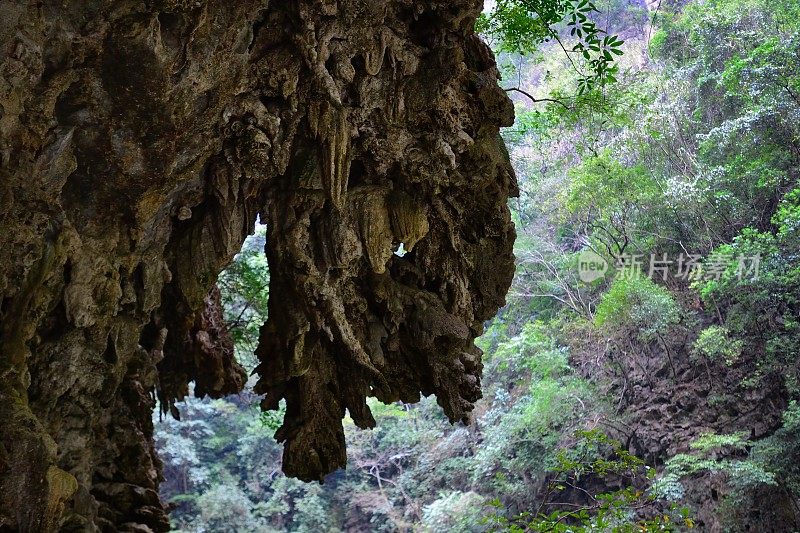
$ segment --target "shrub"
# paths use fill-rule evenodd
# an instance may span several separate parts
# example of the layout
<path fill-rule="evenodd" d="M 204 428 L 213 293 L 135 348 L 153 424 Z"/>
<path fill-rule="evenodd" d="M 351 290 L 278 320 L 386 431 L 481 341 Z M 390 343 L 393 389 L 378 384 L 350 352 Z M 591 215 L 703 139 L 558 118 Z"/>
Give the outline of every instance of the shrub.
<path fill-rule="evenodd" d="M 717 326 L 712 326 L 702 331 L 699 336 L 694 345 L 694 353 L 716 361 L 723 361 L 726 365 L 731 366 L 736 362 L 741 355 L 743 347 L 743 341 L 739 339 L 732 339 L 729 332 L 726 328 Z"/>
<path fill-rule="evenodd" d="M 487 527 L 480 523 L 485 513 L 484 498 L 474 492 L 453 491 L 442 495 L 432 503 L 423 508 L 423 527 L 425 531 L 433 531 L 468 532 L 485 531 Z"/>
<path fill-rule="evenodd" d="M 666 289 L 643 277 L 623 278 L 616 278 L 596 309 L 595 324 L 599 327 L 614 329 L 632 329 L 636 331 L 640 340 L 647 342 L 668 333 L 671 327 L 680 322 L 680 313 L 678 305 Z"/>

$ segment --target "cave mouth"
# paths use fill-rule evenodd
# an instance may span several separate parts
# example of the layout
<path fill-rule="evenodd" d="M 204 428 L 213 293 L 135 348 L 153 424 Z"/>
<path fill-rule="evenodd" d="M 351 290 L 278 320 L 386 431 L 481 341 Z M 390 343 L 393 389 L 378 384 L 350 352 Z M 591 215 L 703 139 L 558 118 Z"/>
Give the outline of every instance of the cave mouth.
<path fill-rule="evenodd" d="M 239 252 L 219 275 L 195 326 L 206 326 L 218 319 L 224 325 L 214 333 L 217 348 L 229 340 L 233 350 L 233 358 L 248 374 L 241 391 L 230 394 L 202 394 L 195 380 L 189 381 L 185 395 L 167 405 L 157 405 L 153 415 L 153 446 L 162 466 L 162 479 L 158 491 L 173 529 L 189 532 L 199 525 L 217 525 L 220 529 L 257 530 L 285 520 L 298 523 L 314 518 L 306 516 L 303 507 L 335 492 L 354 475 L 377 476 L 378 483 L 383 481 L 380 473 L 364 466 L 359 455 L 354 465 L 355 475 L 339 468 L 325 475 L 325 487 L 288 476 L 282 472 L 284 446 L 274 438 L 286 415 L 286 400 L 282 399 L 277 410 L 261 410 L 262 395 L 253 390 L 259 378 L 257 350 L 260 332 L 268 317 L 270 271 L 266 252 L 267 226 L 256 219 L 253 233 L 245 239 Z M 377 398 L 368 398 L 367 403 L 379 418 L 410 430 L 423 418 L 445 431 L 451 425 L 437 404 L 436 395 L 430 394 L 414 404 L 398 401 L 385 405 Z M 343 424 L 346 441 L 368 455 L 378 452 L 347 410 Z M 393 256 L 411 261 L 413 255 L 402 242 L 393 245 Z M 194 334 L 203 337 L 209 332 L 202 328 Z M 288 511 L 281 506 L 292 501 Z"/>
<path fill-rule="evenodd" d="M 269 295 L 269 268 L 265 252 L 266 226 L 257 220 L 252 234 L 245 239 L 239 252 L 220 274 L 195 325 L 202 327 L 193 333 L 201 342 L 210 337 L 221 356 L 242 367 L 247 377 L 240 390 L 229 394 L 210 394 L 195 380 L 190 381 L 183 397 L 175 401 L 161 402 L 153 414 L 155 450 L 163 466 L 163 479 L 159 488 L 159 494 L 169 513 L 173 526 L 187 527 L 202 514 L 204 508 L 224 500 L 238 508 L 248 497 L 243 484 L 262 473 L 280 472 L 282 446 L 274 440 L 274 433 L 283 421 L 285 402 L 275 411 L 262 412 L 259 406 L 262 396 L 252 390 L 259 377 L 255 371 L 258 361 L 255 352 L 258 345 L 259 331 L 266 321 Z M 245 442 L 232 455 L 231 442 Z M 207 326 L 212 324 L 216 326 L 210 336 Z M 231 456 L 239 460 L 239 464 L 231 465 Z"/>
<path fill-rule="evenodd" d="M 269 286 L 270 281 L 268 260 L 265 252 L 266 240 L 266 226 L 257 220 L 255 224 L 254 232 L 245 239 L 239 252 L 228 266 L 220 274 L 216 285 L 220 292 L 220 300 L 225 327 L 233 343 L 235 359 L 244 367 L 249 377 L 246 388 L 252 389 L 259 375 L 255 371 L 258 362 L 255 352 L 258 345 L 259 331 L 262 325 L 266 322 L 268 314 Z"/>

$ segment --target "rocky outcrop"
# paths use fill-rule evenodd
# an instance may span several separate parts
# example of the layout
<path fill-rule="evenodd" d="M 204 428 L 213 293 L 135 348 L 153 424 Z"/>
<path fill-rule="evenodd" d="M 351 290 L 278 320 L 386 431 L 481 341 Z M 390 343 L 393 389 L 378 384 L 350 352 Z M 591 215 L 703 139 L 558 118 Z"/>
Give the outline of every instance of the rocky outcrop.
<path fill-rule="evenodd" d="M 346 463 L 341 421 L 346 411 L 361 428 L 375 424 L 364 398 L 410 402 L 433 393 L 451 420 L 465 419 L 480 394 L 480 354 L 472 341 L 502 302 L 513 272 L 513 228 L 505 202 L 517 189 L 498 130 L 513 121 L 513 108 L 498 84 L 493 55 L 471 30 L 481 5 L 475 1 L 354 0 L 199 2 L 125 0 L 106 6 L 76 2 L 0 3 L 0 251 L 0 530 L 165 531 L 169 526 L 157 493 L 160 465 L 152 447 L 152 409 L 170 410 L 195 381 L 197 393 L 218 396 L 239 390 L 245 381 L 219 315 L 215 278 L 238 250 L 259 215 L 268 225 L 267 255 L 270 263 L 270 318 L 261 331 L 258 389 L 268 410 L 285 398 L 288 412 L 278 437 L 285 441 L 284 470 L 303 479 L 317 479 Z"/>
<path fill-rule="evenodd" d="M 603 422 L 604 430 L 624 444 L 627 450 L 662 472 L 668 460 L 679 454 L 706 458 L 691 445 L 704 435 L 739 435 L 754 443 L 770 437 L 782 426 L 789 399 L 782 379 L 776 374 L 762 376 L 755 388 L 747 381 L 759 372 L 759 358 L 764 355 L 744 354 L 733 366 L 720 359 L 701 359 L 694 348 L 699 332 L 714 323 L 700 314 L 673 326 L 667 336 L 648 342 L 642 341 L 634 330 L 592 332 L 570 342 L 571 362 L 583 376 L 607 392 L 616 408 L 614 418 Z M 745 485 L 731 479 L 729 471 L 722 467 L 726 459 L 740 460 L 746 458 L 739 449 L 720 447 L 709 458 L 720 461 L 719 470 L 704 469 L 680 479 L 682 487 L 681 505 L 687 504 L 696 528 L 701 531 L 774 531 L 777 523 L 792 531 L 798 511 L 790 493 L 782 485 L 756 484 L 745 489 Z M 673 286 L 673 293 L 687 310 L 697 305 L 697 295 L 686 286 Z M 619 489 L 614 477 L 591 479 L 596 486 L 593 494 Z M 751 503 L 736 497 L 737 489 L 753 498 Z"/>

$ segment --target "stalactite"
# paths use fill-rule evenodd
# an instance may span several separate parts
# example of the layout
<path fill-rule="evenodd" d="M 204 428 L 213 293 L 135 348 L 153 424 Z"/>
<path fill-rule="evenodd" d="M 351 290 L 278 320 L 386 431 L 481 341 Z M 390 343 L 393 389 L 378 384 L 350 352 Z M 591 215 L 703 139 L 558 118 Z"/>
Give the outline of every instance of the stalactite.
<path fill-rule="evenodd" d="M 405 89 L 406 79 L 399 70 L 396 61 L 392 58 L 392 83 L 387 92 L 385 107 L 385 112 L 388 123 L 395 124 L 401 123 L 405 115 Z"/>
<path fill-rule="evenodd" d="M 364 54 L 365 69 L 368 74 L 372 76 L 377 76 L 382 67 L 387 47 L 387 30 L 382 29 L 378 38 L 378 47 L 365 51 Z"/>
<path fill-rule="evenodd" d="M 350 211 L 355 213 L 361 237 L 369 263 L 376 273 L 385 273 L 386 265 L 392 254 L 392 246 L 393 236 L 386 201 L 388 189 L 385 187 L 371 186 L 369 187 L 361 187 L 352 191 L 350 197 Z"/>
<path fill-rule="evenodd" d="M 322 102 L 311 106 L 309 113 L 309 120 L 312 131 L 322 146 L 322 181 L 328 198 L 337 209 L 341 209 L 344 205 L 347 188 L 351 162 L 351 151 L 350 124 L 348 118 L 349 111 L 344 108 L 339 108 L 327 102 Z"/>
<path fill-rule="evenodd" d="M 429 231 L 429 226 L 424 207 L 417 202 L 407 194 L 401 191 L 395 191 L 389 196 L 388 201 L 392 232 L 396 240 L 404 244 L 404 248 L 410 252 L 414 247 Z"/>

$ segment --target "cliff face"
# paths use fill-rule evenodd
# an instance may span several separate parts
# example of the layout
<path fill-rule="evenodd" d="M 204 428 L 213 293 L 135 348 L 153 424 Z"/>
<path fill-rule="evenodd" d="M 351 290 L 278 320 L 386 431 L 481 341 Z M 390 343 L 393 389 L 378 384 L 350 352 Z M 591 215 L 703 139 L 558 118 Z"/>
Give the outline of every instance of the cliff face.
<path fill-rule="evenodd" d="M 157 493 L 160 465 L 152 446 L 151 414 L 158 398 L 166 411 L 196 383 L 196 393 L 217 396 L 240 391 L 245 379 L 220 319 L 215 280 L 260 216 L 268 225 L 267 254 L 271 267 L 270 318 L 261 333 L 258 392 L 265 393 L 265 409 L 287 400 L 287 417 L 278 437 L 285 442 L 284 470 L 303 479 L 316 479 L 346 463 L 341 421 L 346 409 L 360 427 L 375 424 L 364 398 L 410 402 L 433 392 L 451 420 L 466 418 L 480 392 L 480 353 L 472 342 L 502 302 L 513 273 L 513 230 L 505 200 L 517 190 L 498 129 L 513 122 L 513 108 L 498 84 L 491 51 L 471 32 L 480 1 L 326 0 L 291 2 L 189 2 L 185 1 L 114 2 L 112 7 L 72 2 L 0 3 L 0 251 L 0 530 L 165 531 L 169 526 Z M 393 254 L 401 242 L 408 254 Z"/>

